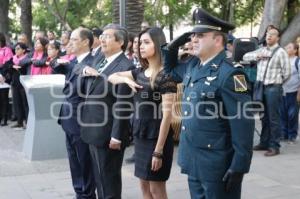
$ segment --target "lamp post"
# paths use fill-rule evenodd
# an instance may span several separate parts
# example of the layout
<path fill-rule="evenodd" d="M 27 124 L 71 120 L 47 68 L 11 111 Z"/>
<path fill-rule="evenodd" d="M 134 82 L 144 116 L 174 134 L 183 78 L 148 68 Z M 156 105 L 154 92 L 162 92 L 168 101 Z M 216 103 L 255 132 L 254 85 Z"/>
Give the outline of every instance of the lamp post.
<path fill-rule="evenodd" d="M 250 37 L 252 37 L 253 33 L 252 34 L 253 30 L 253 16 L 254 18 L 253 14 L 254 16 L 253 10 L 254 12 L 254 0 L 252 0 L 251 7 L 251 16 L 250 31 Z"/>

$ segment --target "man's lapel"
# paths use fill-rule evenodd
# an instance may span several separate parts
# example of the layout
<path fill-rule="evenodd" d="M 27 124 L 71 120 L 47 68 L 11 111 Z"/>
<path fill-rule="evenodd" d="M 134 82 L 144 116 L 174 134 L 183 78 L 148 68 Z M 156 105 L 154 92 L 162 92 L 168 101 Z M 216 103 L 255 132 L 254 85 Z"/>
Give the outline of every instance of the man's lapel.
<path fill-rule="evenodd" d="M 123 53 L 119 55 L 109 66 L 104 69 L 103 73 L 107 75 L 110 75 L 119 64 L 120 61 L 125 57 L 124 53 Z"/>
<path fill-rule="evenodd" d="M 72 70 L 72 72 L 70 76 L 69 81 L 71 81 L 75 76 L 81 74 L 82 72 L 82 68 L 83 70 L 84 66 L 89 65 L 92 63 L 93 58 L 90 52 L 80 63 L 75 64 Z"/>
<path fill-rule="evenodd" d="M 123 52 L 122 54 L 121 54 L 112 62 L 107 66 L 101 74 L 100 76 L 96 77 L 95 78 L 90 87 L 88 94 L 90 94 L 95 88 L 97 84 L 102 83 L 100 82 L 104 79 L 102 78 L 108 78 L 109 75 L 115 72 L 119 72 L 116 70 L 115 70 L 119 64 L 119 63 L 125 55 L 124 54 Z"/>

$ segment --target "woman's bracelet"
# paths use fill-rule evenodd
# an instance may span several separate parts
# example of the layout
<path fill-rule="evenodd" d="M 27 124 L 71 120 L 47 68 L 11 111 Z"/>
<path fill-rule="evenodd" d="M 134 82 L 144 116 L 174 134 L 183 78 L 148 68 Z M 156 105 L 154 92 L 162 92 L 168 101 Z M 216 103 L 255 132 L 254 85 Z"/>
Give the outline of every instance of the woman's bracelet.
<path fill-rule="evenodd" d="M 154 157 L 159 158 L 157 159 L 162 159 L 163 158 L 163 154 L 159 152 L 155 152 L 155 150 L 152 155 Z"/>

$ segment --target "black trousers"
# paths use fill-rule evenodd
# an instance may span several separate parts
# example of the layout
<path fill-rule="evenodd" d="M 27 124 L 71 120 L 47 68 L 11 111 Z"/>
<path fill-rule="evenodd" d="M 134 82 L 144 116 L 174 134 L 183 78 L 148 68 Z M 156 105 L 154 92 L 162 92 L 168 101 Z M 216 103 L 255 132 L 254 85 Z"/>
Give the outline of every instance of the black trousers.
<path fill-rule="evenodd" d="M 3 88 L 5 89 L 0 89 L 0 122 L 2 119 L 3 123 L 6 123 L 8 118 L 8 112 L 9 100 L 8 98 L 9 88 Z"/>
<path fill-rule="evenodd" d="M 124 149 L 118 150 L 112 150 L 108 148 L 103 148 L 92 145 L 89 145 L 90 152 L 93 160 L 93 164 L 96 166 L 97 172 L 95 172 L 95 176 L 96 180 L 98 197 L 100 199 L 121 199 L 122 184 L 121 171 L 122 164 L 124 155 Z"/>
<path fill-rule="evenodd" d="M 12 93 L 13 101 L 13 105 L 15 109 L 15 113 L 17 118 L 17 122 L 19 125 L 23 125 L 23 122 L 24 120 L 27 121 L 28 113 L 28 105 L 26 96 L 24 88 L 21 86 L 14 86 L 16 87 L 12 87 Z"/>
<path fill-rule="evenodd" d="M 66 137 L 66 144 L 68 155 L 69 161 L 72 180 L 74 190 L 76 193 L 76 199 L 96 199 L 95 193 L 96 185 L 94 180 L 94 176 L 93 167 L 90 154 L 89 152 L 89 148 L 88 144 L 84 143 L 80 138 L 75 139 L 67 134 Z"/>

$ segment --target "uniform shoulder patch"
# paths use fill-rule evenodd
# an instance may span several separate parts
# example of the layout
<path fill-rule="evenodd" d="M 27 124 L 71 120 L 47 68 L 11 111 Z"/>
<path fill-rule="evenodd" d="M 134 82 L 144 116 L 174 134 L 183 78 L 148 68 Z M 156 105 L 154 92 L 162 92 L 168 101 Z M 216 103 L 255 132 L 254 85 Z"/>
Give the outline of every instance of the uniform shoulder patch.
<path fill-rule="evenodd" d="M 235 75 L 233 76 L 234 84 L 234 88 L 236 92 L 244 92 L 248 90 L 247 85 L 246 79 L 244 74 L 243 76 L 242 74 L 240 75 Z"/>
<path fill-rule="evenodd" d="M 235 68 L 243 68 L 243 64 L 242 66 L 239 62 L 235 62 L 232 58 L 226 58 L 225 61 L 227 63 Z"/>
<path fill-rule="evenodd" d="M 241 64 L 237 62 L 233 62 L 233 66 L 236 68 L 243 68 L 243 64 L 242 66 Z"/>

